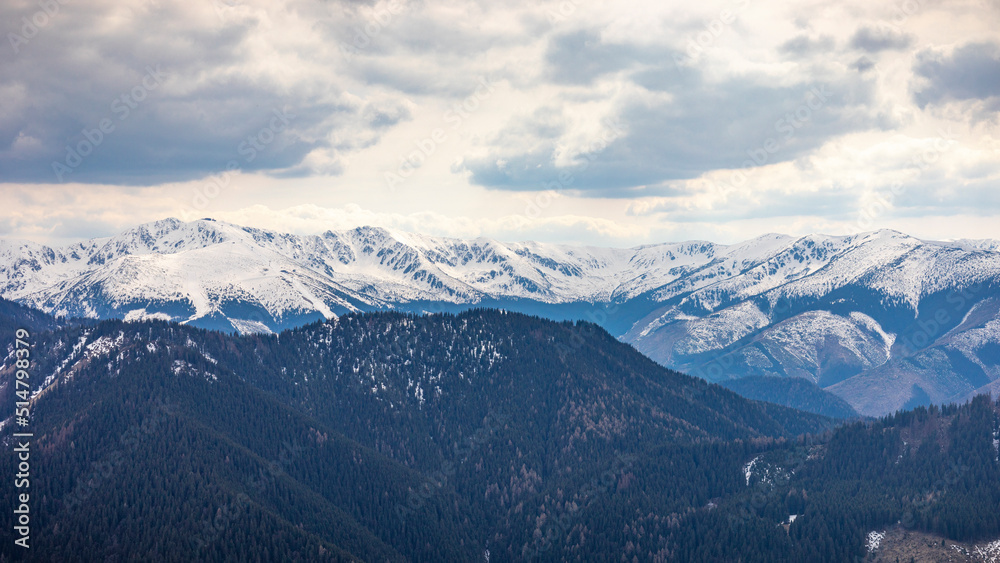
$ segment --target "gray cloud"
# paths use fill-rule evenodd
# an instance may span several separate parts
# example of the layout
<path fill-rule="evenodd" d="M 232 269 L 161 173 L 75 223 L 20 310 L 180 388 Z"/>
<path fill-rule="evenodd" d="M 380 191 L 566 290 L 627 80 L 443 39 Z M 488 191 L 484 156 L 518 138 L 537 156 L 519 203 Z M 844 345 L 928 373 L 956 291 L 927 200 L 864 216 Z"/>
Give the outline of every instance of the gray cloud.
<path fill-rule="evenodd" d="M 476 112 L 449 136 L 449 143 L 408 185 L 426 207 L 453 207 L 487 187 L 497 208 L 524 199 L 497 192 L 557 189 L 584 200 L 572 204 L 597 215 L 619 213 L 593 197 L 639 198 L 658 195 L 659 208 L 642 201 L 634 208 L 650 211 L 634 224 L 669 219 L 686 225 L 763 217 L 815 216 L 852 221 L 860 184 L 892 167 L 879 157 L 926 133 L 914 124 L 918 108 L 958 101 L 936 116 L 950 122 L 1000 110 L 1000 49 L 992 42 L 961 46 L 963 41 L 995 41 L 982 14 L 974 34 L 961 7 L 949 23 L 947 3 L 920 1 L 921 14 L 874 27 L 859 19 L 888 12 L 856 1 L 818 13 L 815 3 L 760 5 L 726 19 L 712 6 L 639 2 L 618 7 L 574 2 L 429 2 L 425 0 L 289 0 L 280 2 L 144 0 L 123 4 L 108 0 L 64 1 L 60 13 L 16 50 L 6 41 L 0 54 L 0 180 L 11 185 L 56 182 L 51 162 L 61 163 L 107 119 L 114 128 L 63 181 L 144 186 L 197 179 L 223 172 L 231 161 L 241 169 L 283 179 L 350 172 L 343 189 L 319 191 L 317 182 L 269 182 L 241 193 L 247 204 L 268 201 L 270 186 L 295 186 L 297 200 L 373 205 L 383 172 L 398 169 L 399 149 L 383 149 L 382 140 L 410 147 L 433 127 L 456 126 L 447 116 L 466 98 L 475 95 Z M 928 167 L 897 201 L 897 213 L 995 212 L 997 171 L 985 141 L 963 140 L 969 153 Z M 719 182 L 745 175 L 759 192 L 732 191 L 711 210 L 697 208 L 715 201 L 690 192 L 705 173 Z M 38 10 L 37 2 L 0 3 L 0 18 L 14 34 Z M 124 114 L 124 101 L 157 64 L 166 78 Z M 41 230 L 70 238 L 101 225 L 51 220 Z M 918 52 L 916 38 L 900 31 L 903 27 L 946 50 Z M 478 98 L 482 77 L 490 80 L 490 102 Z M 890 61 L 917 55 L 914 66 L 902 69 Z M 895 135 L 848 135 L 872 129 L 895 130 Z M 270 128 L 277 111 L 290 117 L 278 130 Z M 925 19 L 940 17 L 943 25 L 928 34 Z M 909 91 L 886 82 L 915 78 Z M 62 218 L 82 212 L 65 203 Z M 20 229 L 0 217 L 0 230 Z"/>
<path fill-rule="evenodd" d="M 327 42 L 340 52 L 341 71 L 347 76 L 367 85 L 383 86 L 407 95 L 459 99 L 468 96 L 476 87 L 476 78 L 492 72 L 488 63 L 488 54 L 491 49 L 522 46 L 527 32 L 518 25 L 506 30 L 487 30 L 480 26 L 465 25 L 443 15 L 453 16 L 454 12 L 426 2 L 396 0 L 380 3 L 376 6 L 358 6 L 375 2 L 331 2 L 323 5 L 308 0 L 297 2 L 297 9 L 316 21 L 315 25 Z M 472 2 L 465 5 L 464 17 L 472 21 L 481 21 L 491 17 L 491 10 L 503 12 L 506 6 Z"/>
<path fill-rule="evenodd" d="M 586 85 L 606 74 L 622 71 L 639 64 L 650 58 L 651 53 L 627 45 L 604 43 L 597 32 L 593 30 L 581 30 L 554 37 L 549 43 L 545 57 L 549 76 L 555 83 Z"/>
<path fill-rule="evenodd" d="M 850 41 L 851 47 L 871 53 L 877 53 L 886 50 L 901 50 L 910 47 L 913 42 L 913 36 L 898 31 L 886 26 L 877 27 L 864 26 L 856 30 Z"/>
<path fill-rule="evenodd" d="M 934 51 L 924 51 L 919 53 L 914 68 L 915 74 L 926 81 L 926 86 L 914 91 L 914 100 L 921 107 L 950 100 L 988 100 L 988 109 L 995 111 L 1000 110 L 1000 45 L 993 43 L 971 43 L 955 49 L 950 57 Z"/>
<path fill-rule="evenodd" d="M 857 208 L 858 196 L 845 189 L 831 189 L 826 191 L 785 193 L 779 192 L 755 193 L 752 198 L 733 195 L 723 208 L 707 209 L 690 209 L 680 200 L 669 199 L 640 211 L 630 208 L 628 214 L 634 216 L 661 215 L 673 222 L 684 223 L 737 221 L 749 219 L 773 217 L 804 216 L 822 216 L 832 219 L 850 219 Z"/>
<path fill-rule="evenodd" d="M 852 65 L 852 67 L 862 74 L 874 68 L 876 64 L 872 59 L 866 56 L 862 56 L 855 61 Z"/>
<path fill-rule="evenodd" d="M 799 57 L 832 52 L 835 47 L 835 41 L 833 37 L 826 35 L 822 35 L 814 39 L 806 35 L 799 35 L 785 42 L 779 47 L 779 51 L 785 54 Z"/>
<path fill-rule="evenodd" d="M 904 184 L 902 192 L 893 202 L 894 208 L 891 214 L 901 217 L 918 217 L 936 214 L 958 214 L 974 216 L 995 216 L 997 208 L 1000 207 L 1000 193 L 996 188 L 996 178 L 964 179 L 932 175 L 927 178 L 922 177 Z"/>
<path fill-rule="evenodd" d="M 334 149 L 329 140 L 334 131 L 356 140 L 355 146 L 365 146 L 382 131 L 410 117 L 407 111 L 391 104 L 377 107 L 343 95 L 335 75 L 293 76 L 256 67 L 254 37 L 260 22 L 254 17 L 202 21 L 177 4 L 157 2 L 126 8 L 115 3 L 78 5 L 68 1 L 46 26 L 19 47 L 13 56 L 0 58 L 0 92 L 12 93 L 0 98 L 0 175 L 8 182 L 50 183 L 69 182 L 147 185 L 201 178 L 233 167 L 283 176 L 338 172 L 335 164 L 320 170 L 303 167 L 303 157 L 318 148 Z M 0 6 L 0 20 L 15 21 L 32 16 L 32 4 L 22 7 Z"/>
<path fill-rule="evenodd" d="M 574 65 L 575 57 L 549 57 L 550 64 L 556 60 L 574 67 L 562 75 L 584 83 L 603 73 L 632 68 L 639 61 L 662 61 L 631 73 L 629 80 L 655 95 L 624 99 L 614 109 L 613 117 L 622 131 L 604 145 L 599 140 L 576 159 L 576 165 L 561 167 L 555 165 L 563 129 L 544 127 L 535 115 L 511 123 L 491 140 L 492 150 L 485 156 L 467 159 L 463 167 L 471 173 L 471 182 L 490 188 L 514 190 L 549 190 L 562 173 L 573 181 L 563 188 L 593 195 L 627 197 L 670 194 L 675 192 L 672 182 L 696 177 L 714 169 L 751 169 L 763 165 L 792 160 L 816 148 L 835 135 L 876 127 L 881 123 L 871 105 L 873 85 L 854 72 L 791 85 L 777 85 L 765 77 L 735 76 L 719 83 L 706 80 L 697 69 L 674 67 L 670 50 L 615 46 L 609 56 L 597 56 L 593 65 L 584 68 Z M 576 45 L 585 56 L 603 52 L 592 34 L 556 38 L 555 43 Z M 636 58 L 618 55 L 631 49 L 640 53 Z M 550 49 L 549 53 L 569 51 L 561 46 Z"/>
<path fill-rule="evenodd" d="M 412 118 L 410 110 L 405 106 L 394 104 L 385 104 L 381 105 L 373 104 L 368 104 L 362 111 L 362 116 L 369 126 L 375 129 L 382 129 L 391 127 Z"/>

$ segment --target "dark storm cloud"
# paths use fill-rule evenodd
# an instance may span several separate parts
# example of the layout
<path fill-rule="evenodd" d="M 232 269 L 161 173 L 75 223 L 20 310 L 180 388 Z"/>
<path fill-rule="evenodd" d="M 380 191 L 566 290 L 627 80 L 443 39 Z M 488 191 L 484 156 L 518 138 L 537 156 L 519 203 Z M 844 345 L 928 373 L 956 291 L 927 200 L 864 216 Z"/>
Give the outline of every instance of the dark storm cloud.
<path fill-rule="evenodd" d="M 958 48 L 948 57 L 934 51 L 926 51 L 919 53 L 914 68 L 915 74 L 927 81 L 925 86 L 914 92 L 914 100 L 921 107 L 950 100 L 986 100 L 988 108 L 994 111 L 1000 110 L 1000 46 L 995 43 L 971 43 Z"/>

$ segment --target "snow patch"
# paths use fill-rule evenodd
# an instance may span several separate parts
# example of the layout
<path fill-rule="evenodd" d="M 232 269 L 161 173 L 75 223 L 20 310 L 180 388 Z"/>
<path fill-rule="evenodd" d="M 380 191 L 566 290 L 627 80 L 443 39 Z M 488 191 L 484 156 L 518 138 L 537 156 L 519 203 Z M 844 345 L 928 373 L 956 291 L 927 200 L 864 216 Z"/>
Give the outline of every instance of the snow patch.
<path fill-rule="evenodd" d="M 889 351 L 883 337 L 877 337 L 860 328 L 855 320 L 819 310 L 803 313 L 767 330 L 763 335 L 763 340 L 774 343 L 800 363 L 810 366 L 820 366 L 820 353 L 829 343 L 831 338 L 842 347 L 853 354 L 863 366 L 872 367 L 884 364 L 889 359 Z"/>
<path fill-rule="evenodd" d="M 229 319 L 230 323 L 242 334 L 273 334 L 273 332 L 268 326 L 261 322 L 252 320 L 236 319 Z"/>
<path fill-rule="evenodd" d="M 148 320 L 157 320 L 168 321 L 173 320 L 171 316 L 163 312 L 148 313 L 144 307 L 140 309 L 133 309 L 126 314 L 123 320 L 126 322 L 134 322 Z"/>
<path fill-rule="evenodd" d="M 871 553 L 878 549 L 880 545 L 886 534 L 884 530 L 882 532 L 872 531 L 867 535 L 866 546 L 868 553 Z"/>
<path fill-rule="evenodd" d="M 761 456 L 757 456 L 751 460 L 751 461 L 744 465 L 743 470 L 745 475 L 746 483 L 749 487 L 751 476 L 752 478 L 753 473 L 753 469 Z"/>
<path fill-rule="evenodd" d="M 288 279 L 295 290 L 299 292 L 306 301 L 316 310 L 323 314 L 326 319 L 336 318 L 336 316 L 323 300 L 318 298 L 295 276 L 290 276 Z"/>
<path fill-rule="evenodd" d="M 983 546 L 976 545 L 973 552 L 982 559 L 985 563 L 1000 563 L 1000 540 L 996 540 Z"/>
<path fill-rule="evenodd" d="M 689 322 L 686 336 L 678 342 L 675 348 L 678 352 L 685 354 L 696 354 L 725 347 L 756 330 L 765 327 L 770 323 L 770 319 L 755 305 L 749 302 L 744 302 L 734 306 L 724 309 L 704 318 Z"/>
<path fill-rule="evenodd" d="M 887 357 L 888 355 L 888 351 L 894 344 L 896 337 L 895 333 L 886 333 L 882 328 L 880 324 L 871 317 L 863 313 L 857 312 L 851 312 L 849 315 L 851 319 L 872 331 L 878 333 L 886 344 Z"/>
<path fill-rule="evenodd" d="M 178 376 L 182 375 L 195 376 L 201 375 L 206 381 L 213 382 L 218 380 L 218 377 L 214 374 L 210 372 L 198 370 L 194 365 L 182 360 L 176 360 L 173 362 L 172 369 L 174 375 Z"/>

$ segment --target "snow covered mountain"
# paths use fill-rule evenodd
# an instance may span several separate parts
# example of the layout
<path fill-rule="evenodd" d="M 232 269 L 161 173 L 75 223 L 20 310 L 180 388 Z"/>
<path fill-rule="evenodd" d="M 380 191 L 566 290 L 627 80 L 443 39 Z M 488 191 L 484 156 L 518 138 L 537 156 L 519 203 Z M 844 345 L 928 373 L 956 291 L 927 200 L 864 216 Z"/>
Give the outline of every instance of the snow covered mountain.
<path fill-rule="evenodd" d="M 751 375 L 804 377 L 841 396 L 863 414 L 879 414 L 915 404 L 965 399 L 978 390 L 1000 389 L 1000 242 L 989 240 L 945 242 L 922 241 L 890 230 L 843 237 L 767 235 L 732 246 L 696 241 L 619 249 L 440 238 L 369 227 L 305 237 L 243 227 L 209 219 L 187 222 L 169 219 L 136 227 L 117 236 L 55 249 L 26 241 L 0 240 L 0 295 L 59 315 L 130 319 L 159 318 L 238 332 L 274 331 L 353 311 L 392 310 L 436 313 L 489 305 L 553 318 L 592 320 L 664 365 L 715 380 Z"/>

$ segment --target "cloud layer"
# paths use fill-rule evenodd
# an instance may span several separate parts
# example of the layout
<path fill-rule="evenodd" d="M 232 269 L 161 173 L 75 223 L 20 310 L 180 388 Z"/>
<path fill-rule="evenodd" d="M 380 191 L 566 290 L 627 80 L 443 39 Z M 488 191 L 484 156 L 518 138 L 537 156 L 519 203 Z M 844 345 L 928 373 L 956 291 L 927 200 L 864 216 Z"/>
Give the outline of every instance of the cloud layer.
<path fill-rule="evenodd" d="M 435 3 L 424 0 L 232 0 L 194 1 L 16 0 L 0 5 L 6 41 L 0 50 L 0 188 L 19 196 L 22 206 L 0 212 L 0 227 L 7 236 L 66 238 L 102 233 L 134 217 L 124 202 L 142 202 L 143 218 L 201 213 L 266 220 L 260 210 L 321 208 L 329 219 L 356 202 L 375 221 L 403 224 L 415 217 L 434 217 L 443 231 L 469 232 L 473 220 L 485 235 L 652 242 L 653 237 L 749 238 L 761 230 L 851 230 L 863 225 L 905 228 L 921 217 L 950 222 L 958 236 L 970 236 L 967 217 L 996 215 L 998 208 L 1000 80 L 1000 7 L 971 0 L 911 0 L 894 4 L 722 0 L 689 5 L 631 0 L 612 4 L 582 0 Z M 96 206 L 69 203 L 86 196 L 106 199 L 100 219 L 79 215 Z"/>

